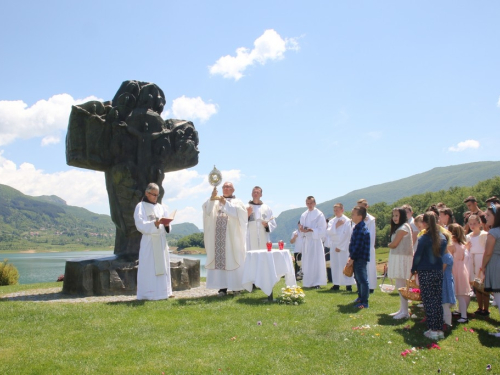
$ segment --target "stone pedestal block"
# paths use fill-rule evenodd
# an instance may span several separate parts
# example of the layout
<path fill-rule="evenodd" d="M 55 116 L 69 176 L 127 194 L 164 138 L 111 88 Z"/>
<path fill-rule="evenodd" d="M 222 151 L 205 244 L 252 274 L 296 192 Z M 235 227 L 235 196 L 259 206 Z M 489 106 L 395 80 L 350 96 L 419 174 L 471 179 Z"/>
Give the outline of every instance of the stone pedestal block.
<path fill-rule="evenodd" d="M 138 261 L 129 261 L 121 259 L 115 255 L 111 256 L 91 259 L 78 259 L 67 261 L 66 263 L 63 287 L 63 294 L 88 296 L 117 295 L 134 295 L 137 291 L 137 277 Z M 170 263 L 170 268 L 173 291 L 178 291 L 200 286 L 200 261 L 183 258 L 174 258 Z"/>

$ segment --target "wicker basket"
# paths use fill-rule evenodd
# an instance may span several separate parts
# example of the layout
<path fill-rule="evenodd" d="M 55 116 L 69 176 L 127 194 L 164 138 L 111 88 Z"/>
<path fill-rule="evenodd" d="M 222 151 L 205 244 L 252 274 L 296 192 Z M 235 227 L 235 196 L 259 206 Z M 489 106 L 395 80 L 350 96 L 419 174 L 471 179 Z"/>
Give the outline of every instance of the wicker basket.
<path fill-rule="evenodd" d="M 414 292 L 413 293 L 412 289 L 416 289 L 420 287 L 416 284 L 415 278 L 414 274 L 411 278 L 406 280 L 406 282 L 407 286 L 402 288 L 398 289 L 401 294 L 405 299 L 413 301 L 422 301 L 420 293 Z"/>
<path fill-rule="evenodd" d="M 482 279 L 476 278 L 475 277 L 473 284 L 473 286 L 475 290 L 481 292 L 479 293 L 484 293 L 484 283 Z"/>

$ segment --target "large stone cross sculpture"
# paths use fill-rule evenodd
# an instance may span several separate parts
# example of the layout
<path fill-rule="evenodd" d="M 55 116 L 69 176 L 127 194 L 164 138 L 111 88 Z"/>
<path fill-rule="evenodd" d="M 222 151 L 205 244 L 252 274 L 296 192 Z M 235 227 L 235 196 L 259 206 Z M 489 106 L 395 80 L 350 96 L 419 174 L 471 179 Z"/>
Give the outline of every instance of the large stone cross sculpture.
<path fill-rule="evenodd" d="M 158 200 L 160 203 L 164 193 L 162 185 L 165 173 L 195 166 L 198 162 L 198 135 L 192 122 L 170 119 L 165 121 L 160 115 L 166 102 L 163 91 L 156 84 L 137 81 L 124 81 L 111 102 L 92 101 L 72 107 L 66 141 L 66 157 L 68 165 L 104 172 L 109 199 L 111 217 L 116 226 L 115 255 L 125 260 L 137 260 L 141 235 L 135 227 L 133 216 L 135 207 L 142 198 L 147 184 L 153 181 L 160 186 L 160 195 Z"/>

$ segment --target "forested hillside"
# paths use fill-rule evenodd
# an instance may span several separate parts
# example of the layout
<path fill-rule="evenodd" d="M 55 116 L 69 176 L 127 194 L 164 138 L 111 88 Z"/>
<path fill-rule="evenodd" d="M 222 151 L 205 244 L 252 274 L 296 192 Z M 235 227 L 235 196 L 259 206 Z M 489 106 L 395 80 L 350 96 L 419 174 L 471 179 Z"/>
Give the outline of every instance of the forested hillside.
<path fill-rule="evenodd" d="M 74 244 L 90 247 L 106 247 L 114 245 L 115 233 L 115 227 L 108 215 L 99 215 L 82 208 L 69 206 L 61 199 L 54 196 L 30 197 L 6 185 L 0 185 L 0 250 L 22 250 L 26 249 L 59 247 L 63 245 Z"/>
<path fill-rule="evenodd" d="M 56 196 L 46 196 L 34 197 L 28 196 L 9 186 L 0 184 L 0 250 L 10 250 L 14 251 L 32 249 L 57 249 L 63 246 L 72 245 L 91 248 L 96 247 L 113 249 L 115 238 L 115 226 L 109 215 L 95 214 L 81 207 L 68 206 L 65 201 Z M 169 236 L 171 241 L 193 233 L 200 233 L 199 229 L 192 223 L 172 224 L 172 230 Z"/>

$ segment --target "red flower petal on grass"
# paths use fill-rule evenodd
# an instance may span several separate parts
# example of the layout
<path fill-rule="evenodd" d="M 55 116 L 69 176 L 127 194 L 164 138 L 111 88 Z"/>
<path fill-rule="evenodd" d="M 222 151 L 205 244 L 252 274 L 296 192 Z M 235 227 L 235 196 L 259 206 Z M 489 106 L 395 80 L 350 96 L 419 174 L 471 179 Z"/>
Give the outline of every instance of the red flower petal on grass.
<path fill-rule="evenodd" d="M 475 331 L 473 329 L 469 329 L 469 332 L 473 333 Z"/>

